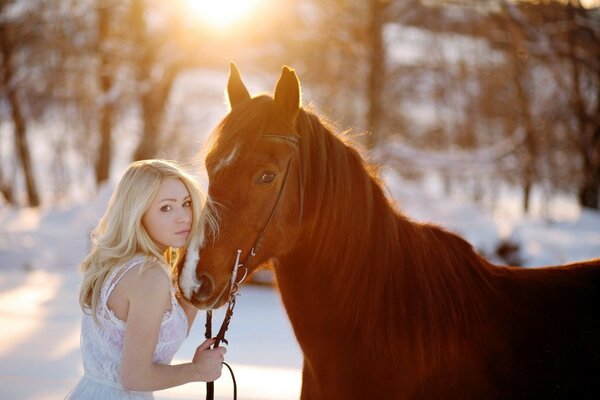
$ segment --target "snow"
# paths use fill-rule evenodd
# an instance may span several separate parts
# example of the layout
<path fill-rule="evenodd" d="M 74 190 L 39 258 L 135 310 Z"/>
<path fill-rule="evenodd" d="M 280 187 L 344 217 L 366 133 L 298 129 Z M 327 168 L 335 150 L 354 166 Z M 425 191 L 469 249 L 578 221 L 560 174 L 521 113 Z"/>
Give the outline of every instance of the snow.
<path fill-rule="evenodd" d="M 547 221 L 529 218 L 522 221 L 515 229 L 509 238 L 516 243 L 524 243 L 524 253 L 527 258 L 527 264 L 534 265 L 562 264 L 580 260 L 600 257 L 600 213 L 584 210 L 577 219 L 569 221 Z"/>
<path fill-rule="evenodd" d="M 79 333 L 80 311 L 77 300 L 77 289 L 80 277 L 74 269 L 59 271 L 40 269 L 30 270 L 4 270 L 0 277 L 0 399 L 62 399 L 76 383 L 82 373 L 81 357 L 79 350 Z M 267 287 L 248 286 L 242 288 L 227 337 L 230 343 L 226 357 L 235 372 L 240 399 L 297 399 L 300 388 L 301 354 L 276 293 Z M 174 363 L 188 362 L 192 357 L 196 346 L 203 341 L 203 317 L 200 313 L 188 339 L 174 358 Z M 203 383 L 193 383 L 155 393 L 158 399 L 195 399 L 204 397 L 205 388 Z M 232 382 L 228 372 L 224 369 L 223 375 L 215 384 L 215 399 L 232 399 Z M 220 324 L 222 313 L 214 314 L 214 324 Z"/>

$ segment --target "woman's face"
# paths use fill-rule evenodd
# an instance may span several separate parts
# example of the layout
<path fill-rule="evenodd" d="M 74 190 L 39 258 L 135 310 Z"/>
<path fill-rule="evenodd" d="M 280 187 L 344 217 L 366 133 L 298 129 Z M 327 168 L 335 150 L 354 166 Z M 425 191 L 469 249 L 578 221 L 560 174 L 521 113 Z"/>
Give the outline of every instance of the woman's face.
<path fill-rule="evenodd" d="M 149 207 L 142 217 L 142 223 L 151 238 L 159 247 L 163 252 L 168 247 L 178 248 L 186 245 L 188 237 L 190 233 L 192 221 L 192 207 L 191 198 L 186 187 L 180 179 L 176 178 L 166 178 L 162 182 L 157 193 L 150 203 Z"/>

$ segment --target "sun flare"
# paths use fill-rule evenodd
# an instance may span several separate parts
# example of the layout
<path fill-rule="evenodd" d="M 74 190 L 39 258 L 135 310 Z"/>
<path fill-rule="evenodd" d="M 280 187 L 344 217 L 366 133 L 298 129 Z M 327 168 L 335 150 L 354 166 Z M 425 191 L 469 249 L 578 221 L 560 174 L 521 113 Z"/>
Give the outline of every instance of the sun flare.
<path fill-rule="evenodd" d="M 581 5 L 585 8 L 589 8 L 589 9 L 593 8 L 600 7 L 600 0 L 581 0 Z"/>
<path fill-rule="evenodd" d="M 192 14 L 208 24 L 216 28 L 222 28 L 231 26 L 240 21 L 252 13 L 257 11 L 260 0 L 185 0 L 185 4 Z"/>

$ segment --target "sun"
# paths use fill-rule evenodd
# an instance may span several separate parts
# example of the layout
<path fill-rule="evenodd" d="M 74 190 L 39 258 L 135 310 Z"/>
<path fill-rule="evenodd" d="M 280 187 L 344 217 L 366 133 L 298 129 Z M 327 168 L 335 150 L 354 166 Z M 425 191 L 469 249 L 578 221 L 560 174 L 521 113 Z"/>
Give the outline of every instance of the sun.
<path fill-rule="evenodd" d="M 200 19 L 204 22 L 216 28 L 223 28 L 231 26 L 257 11 L 258 6 L 261 0 L 183 0 L 189 10 L 196 17 Z"/>
<path fill-rule="evenodd" d="M 581 0 L 581 3 L 584 8 L 590 8 L 600 7 L 600 0 Z"/>

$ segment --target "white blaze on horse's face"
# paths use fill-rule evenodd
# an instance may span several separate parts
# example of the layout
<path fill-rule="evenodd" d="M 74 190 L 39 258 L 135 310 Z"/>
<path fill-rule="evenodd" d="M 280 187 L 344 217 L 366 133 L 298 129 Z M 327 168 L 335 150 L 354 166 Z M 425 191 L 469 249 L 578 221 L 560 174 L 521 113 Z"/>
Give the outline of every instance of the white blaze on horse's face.
<path fill-rule="evenodd" d="M 216 172 L 225 167 L 229 165 L 234 161 L 237 156 L 238 151 L 240 146 L 236 145 L 233 149 L 230 154 L 219 161 L 214 168 L 213 171 Z"/>
<path fill-rule="evenodd" d="M 200 283 L 197 278 L 196 271 L 196 267 L 199 261 L 200 256 L 199 253 L 204 240 L 204 235 L 202 231 L 200 233 L 191 238 L 190 242 L 187 249 L 185 263 L 179 275 L 179 286 L 186 299 L 190 300 L 195 292 L 200 289 Z"/>
<path fill-rule="evenodd" d="M 202 283 L 198 278 L 196 267 L 198 265 L 200 258 L 200 250 L 204 242 L 204 233 L 201 232 L 191 239 L 187 249 L 185 263 L 179 274 L 179 285 L 182 292 L 186 299 L 191 300 L 194 294 L 200 291 Z M 237 157 L 239 150 L 239 146 L 235 146 L 231 152 L 217 163 L 216 164 L 213 170 L 215 172 L 233 163 Z"/>

